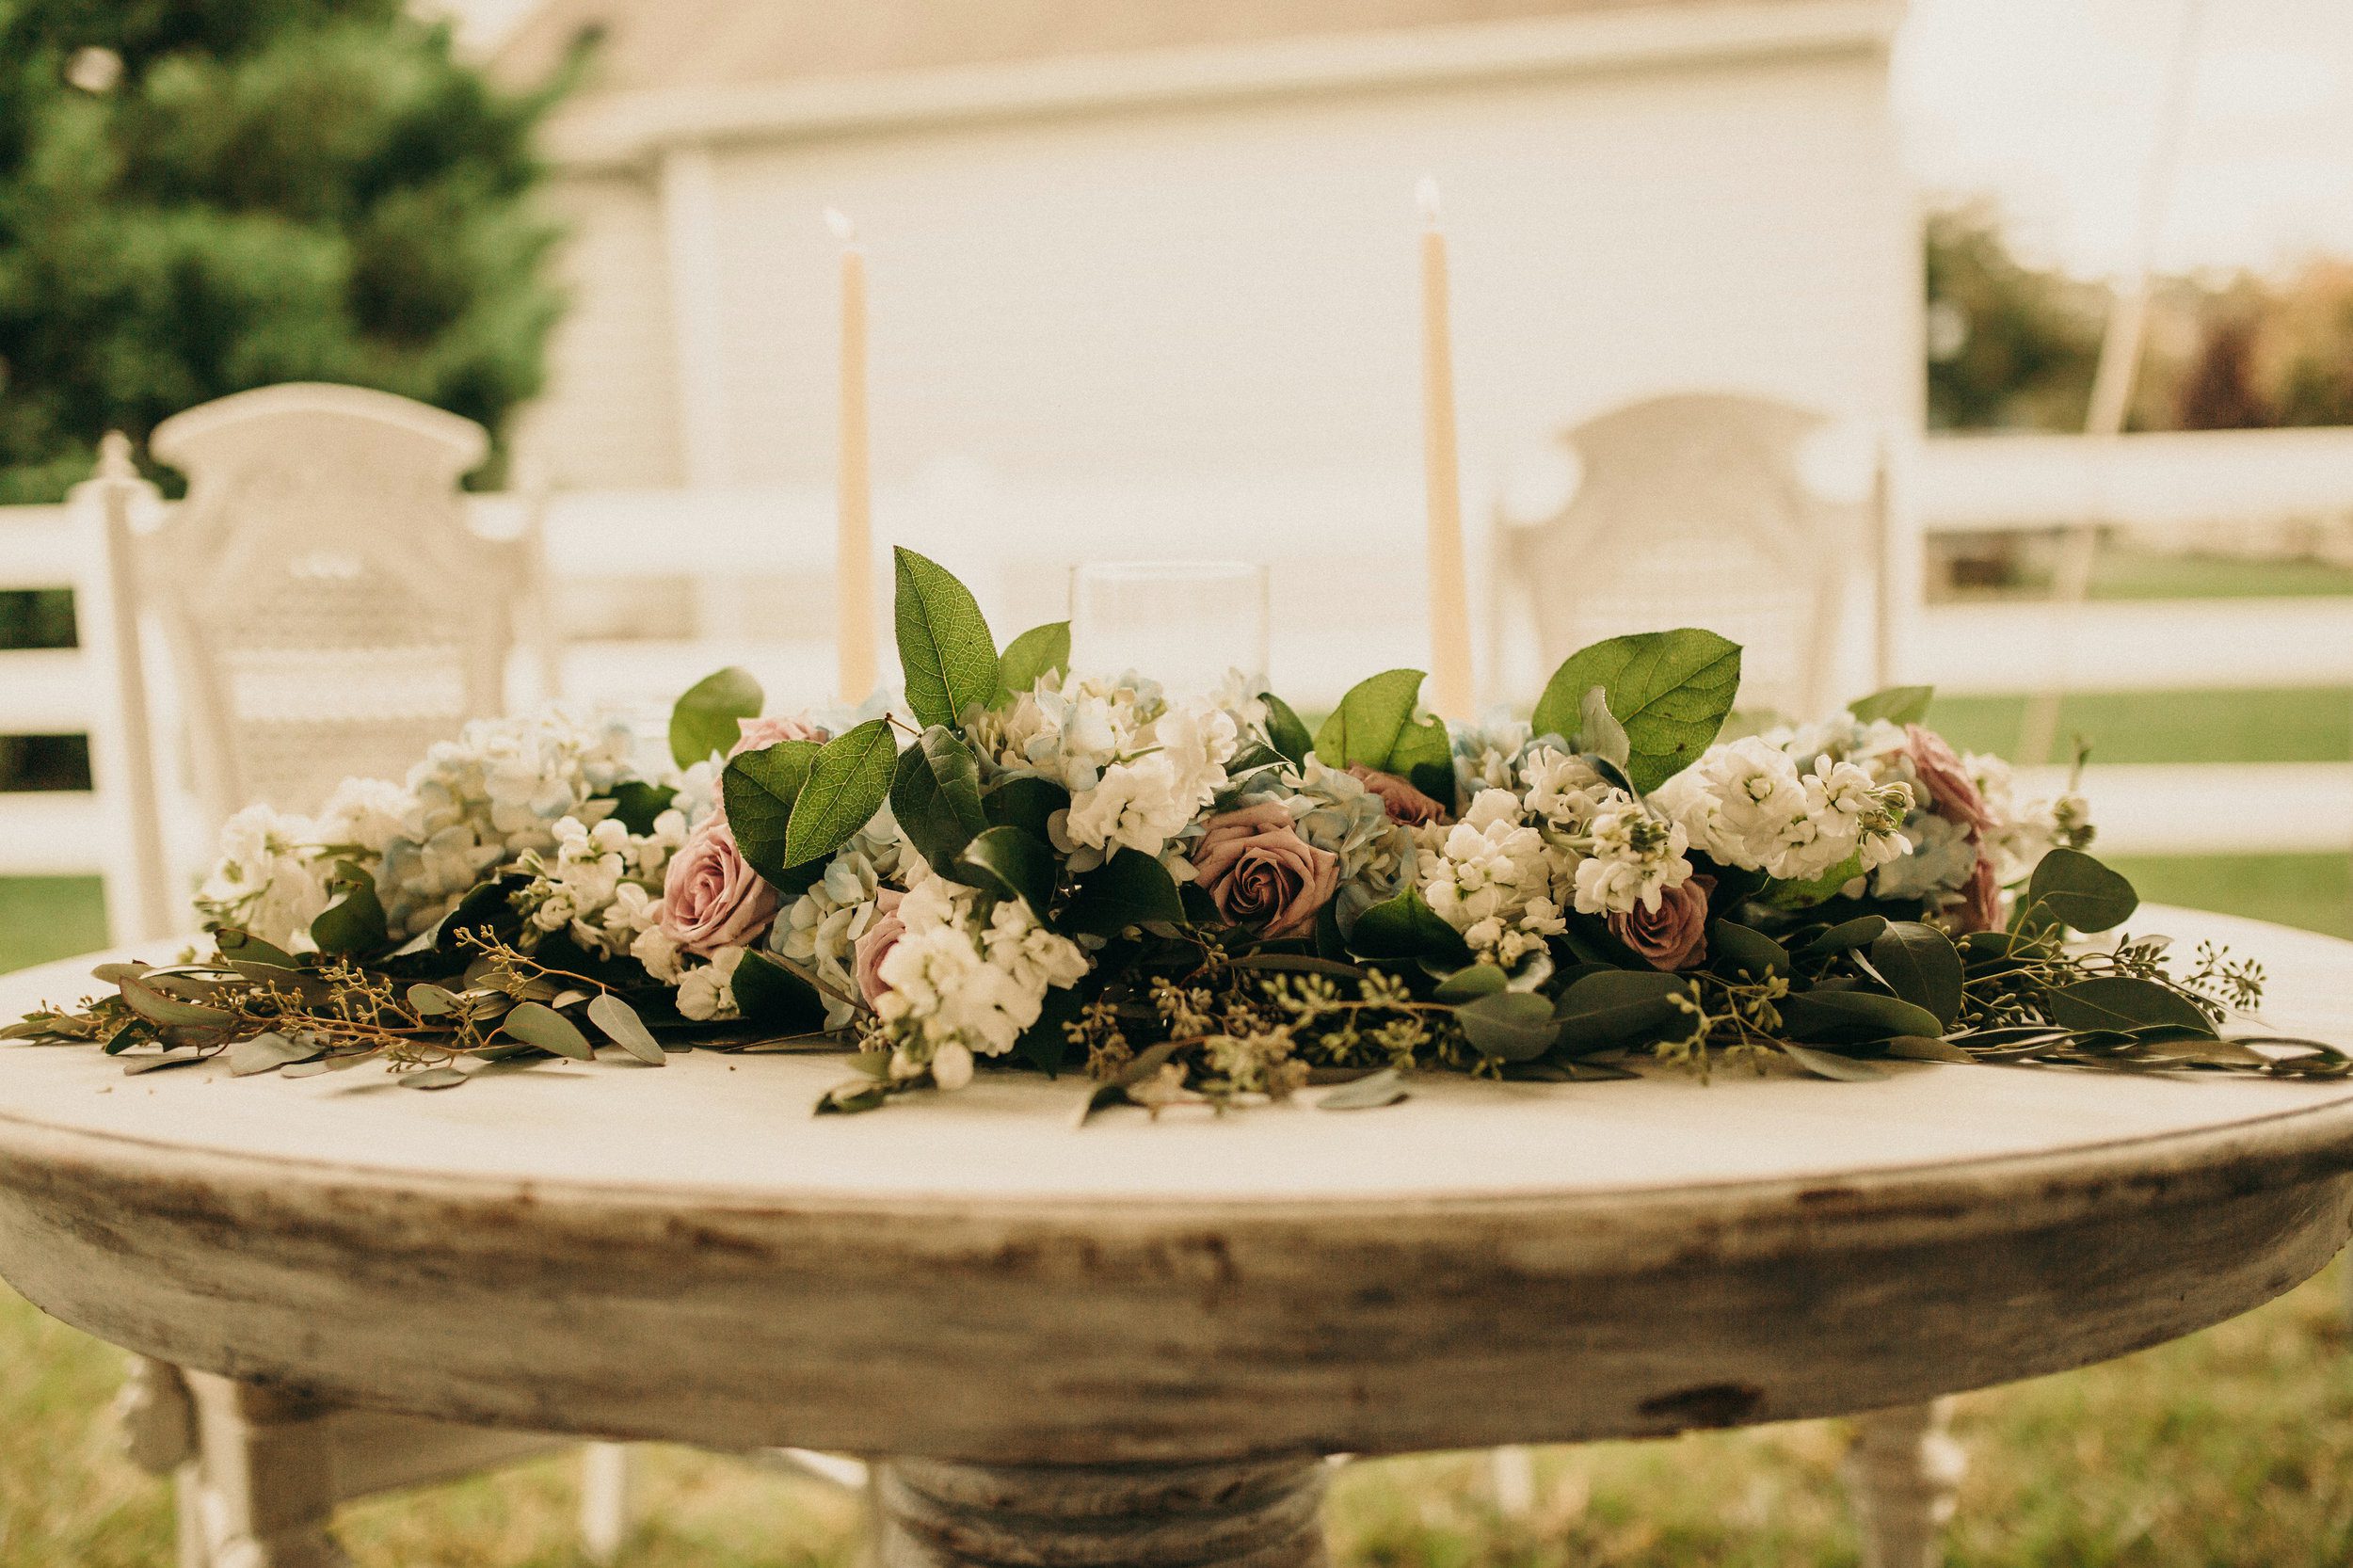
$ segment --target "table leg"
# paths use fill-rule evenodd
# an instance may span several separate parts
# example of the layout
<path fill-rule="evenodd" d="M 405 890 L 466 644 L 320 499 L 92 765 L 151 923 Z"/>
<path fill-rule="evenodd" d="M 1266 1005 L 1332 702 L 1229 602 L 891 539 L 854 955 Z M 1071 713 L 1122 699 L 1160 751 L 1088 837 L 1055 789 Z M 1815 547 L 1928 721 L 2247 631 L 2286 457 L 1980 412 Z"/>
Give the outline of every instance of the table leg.
<path fill-rule="evenodd" d="M 1847 1479 L 1859 1529 L 1864 1568 L 1933 1568 L 1943 1560 L 1939 1532 L 1953 1513 L 1956 1495 L 1965 1465 L 1965 1455 L 1948 1432 L 1949 1400 L 1865 1414 L 1855 1420 L 1855 1438 L 1846 1463 Z"/>
<path fill-rule="evenodd" d="M 1320 1517 L 1327 1466 L 1313 1460 L 1081 1466 L 982 1465 L 901 1458 L 878 1466 L 883 1568 L 1323 1568 L 1326 1560 Z"/>

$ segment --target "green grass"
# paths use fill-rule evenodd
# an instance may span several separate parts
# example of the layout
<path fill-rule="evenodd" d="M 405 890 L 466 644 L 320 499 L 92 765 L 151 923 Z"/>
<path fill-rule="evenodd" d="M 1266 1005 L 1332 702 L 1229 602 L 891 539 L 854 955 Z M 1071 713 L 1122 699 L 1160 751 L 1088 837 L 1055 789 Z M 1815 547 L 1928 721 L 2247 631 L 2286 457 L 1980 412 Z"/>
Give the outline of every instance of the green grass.
<path fill-rule="evenodd" d="M 2333 596 L 2353 594 L 2353 567 L 2313 559 L 2272 558 L 2157 551 L 2125 541 L 2108 540 L 2097 552 L 2089 597 L 2109 600 Z M 2060 550 L 2059 534 L 2055 530 L 2011 536 L 2011 577 L 1996 585 L 1943 586 L 1941 574 L 1932 577 L 1932 600 L 2038 599 L 2049 596 Z M 1929 548 L 1935 556 L 1982 554 L 1994 544 L 1981 536 L 1936 536 Z"/>
<path fill-rule="evenodd" d="M 106 944 L 107 935 L 100 884 L 94 878 L 0 877 L 0 972 L 91 951 Z"/>
<path fill-rule="evenodd" d="M 1953 1568 L 2338 1568 L 2353 1557 L 2353 1368 L 2334 1272 L 2218 1329 L 2105 1366 L 1964 1397 L 1957 1425 L 1972 1461 L 1947 1551 Z M 1839 1423 L 1802 1423 L 1750 1432 L 1539 1451 L 1539 1505 L 1528 1520 L 1503 1519 L 1490 1502 L 1481 1456 L 1443 1455 L 1356 1464 L 1340 1475 L 1328 1516 L 1338 1562 L 1378 1568 L 1852 1568 L 1858 1554 L 1836 1471 L 1845 1435 Z M 120 1377 L 119 1356 L 0 1292 L 0 1568 L 161 1568 L 171 1560 L 169 1496 L 117 1452 L 105 1406 Z M 671 1448 L 648 1448 L 639 1495 L 644 1521 L 621 1568 L 850 1568 L 862 1535 L 853 1501 L 742 1462 Z M 346 1510 L 339 1531 L 360 1568 L 575 1568 L 572 1465 L 552 1461 Z"/>
<path fill-rule="evenodd" d="M 2078 735 L 2089 744 L 2092 765 L 2194 761 L 2353 761 L 2353 687 L 2277 690 L 2072 694 L 2062 700 L 2057 729 L 2062 749 Z M 1961 749 L 2012 754 L 2018 746 L 2026 697 L 2008 696 L 1939 696 L 1931 706 L 1929 721 Z"/>

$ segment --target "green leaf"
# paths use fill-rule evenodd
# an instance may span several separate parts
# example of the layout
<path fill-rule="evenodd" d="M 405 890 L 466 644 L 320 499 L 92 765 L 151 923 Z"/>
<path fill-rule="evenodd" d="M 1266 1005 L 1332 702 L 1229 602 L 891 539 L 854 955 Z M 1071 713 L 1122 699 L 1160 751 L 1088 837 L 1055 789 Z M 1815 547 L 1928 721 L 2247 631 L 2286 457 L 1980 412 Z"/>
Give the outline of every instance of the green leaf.
<path fill-rule="evenodd" d="M 1582 1049 L 1630 1042 L 1688 1016 L 1673 999 L 1689 992 L 1689 981 L 1662 972 L 1609 969 L 1590 973 L 1569 984 L 1554 1006 L 1563 1042 Z"/>
<path fill-rule="evenodd" d="M 1716 735 L 1732 706 L 1740 680 L 1740 648 L 1714 633 L 1691 628 L 1613 638 L 1573 654 L 1553 675 L 1534 711 L 1533 732 L 1568 735 L 1579 729 L 1585 694 L 1597 685 L 1607 693 L 1607 709 L 1625 729 L 1631 752 L 1626 772 L 1639 791 L 1648 792 L 1697 758 Z"/>
<path fill-rule="evenodd" d="M 1038 1017 L 1016 1038 L 1013 1053 L 1034 1069 L 1057 1078 L 1066 1065 L 1072 1048 L 1065 1026 L 1078 1018 L 1086 1000 L 1077 988 L 1052 987 L 1042 997 Z"/>
<path fill-rule="evenodd" d="M 514 907 L 511 895 L 528 882 L 530 878 L 518 874 L 497 878 L 475 885 L 432 929 L 424 945 L 435 952 L 453 955 L 463 951 L 457 937 L 462 933 L 486 934 L 501 939 L 511 939 L 520 929 L 524 918 Z"/>
<path fill-rule="evenodd" d="M 1433 1000 L 1453 1004 L 1466 1003 L 1479 998 L 1502 992 L 1508 988 L 1508 978 L 1503 969 L 1492 964 L 1479 963 L 1461 968 L 1447 976 L 1433 992 Z"/>
<path fill-rule="evenodd" d="M 1417 888 L 1408 887 L 1402 893 L 1363 910 L 1350 935 L 1348 947 L 1359 958 L 1395 961 L 1430 960 L 1453 969 L 1468 962 L 1471 952 L 1460 935 L 1431 909 Z"/>
<path fill-rule="evenodd" d="M 546 1004 L 527 1000 L 510 1010 L 501 1022 L 501 1030 L 518 1039 L 557 1055 L 583 1061 L 593 1060 L 593 1049 L 584 1033 L 568 1019 Z"/>
<path fill-rule="evenodd" d="M 1408 1098 L 1409 1093 L 1404 1077 L 1396 1067 L 1382 1069 L 1330 1091 L 1316 1101 L 1317 1110 L 1348 1111 L 1382 1108 Z"/>
<path fill-rule="evenodd" d="M 2105 976 L 2083 980 L 2050 992 L 2047 1010 L 2054 1022 L 2072 1031 L 2130 1031 L 2153 1028 L 2175 1029 L 2207 1039 L 2217 1036 L 2212 1021 L 2200 1008 L 2173 989 L 2150 980 L 2125 976 Z"/>
<path fill-rule="evenodd" d="M 1871 963 L 1898 997 L 1932 1014 L 1945 1031 L 1952 1027 L 1961 1007 L 1964 969 L 1960 952 L 1943 931 L 1920 922 L 1895 921 L 1870 942 Z"/>
<path fill-rule="evenodd" d="M 824 746 L 812 741 L 787 741 L 739 756 L 728 763 L 720 781 L 728 825 L 744 860 L 772 884 L 785 880 L 790 823 L 794 805 Z"/>
<path fill-rule="evenodd" d="M 739 720 L 760 716 L 765 696 L 758 680 L 743 668 L 730 666 L 704 678 L 687 690 L 675 703 L 667 733 L 673 760 L 681 769 L 730 751 L 741 738 Z"/>
<path fill-rule="evenodd" d="M 1066 789 L 1052 781 L 1036 776 L 1020 776 L 1003 780 L 983 798 L 983 809 L 989 824 L 1019 827 L 1041 839 L 1050 839 L 1049 824 L 1053 815 L 1069 808 L 1070 796 Z"/>
<path fill-rule="evenodd" d="M 1777 908 L 1802 909 L 1822 903 L 1837 895 L 1846 883 L 1865 873 L 1859 850 L 1817 877 L 1807 881 L 1770 880 L 1761 894 L 1761 902 Z"/>
<path fill-rule="evenodd" d="M 1021 828 L 1000 825 L 975 837 L 955 862 L 962 880 L 1001 896 L 1021 899 L 1041 922 L 1047 919 L 1059 866 L 1049 844 Z"/>
<path fill-rule="evenodd" d="M 944 871 L 977 834 L 988 825 L 980 792 L 976 761 L 963 741 L 952 729 L 934 725 L 899 756 L 888 795 L 893 813 L 903 831 L 936 870 Z"/>
<path fill-rule="evenodd" d="M 1413 714 L 1424 676 L 1418 669 L 1394 669 L 1369 677 L 1351 688 L 1314 737 L 1314 752 L 1327 766 L 1343 769 L 1357 764 L 1402 776 L 1408 768 L 1394 760 L 1401 741 L 1419 757 L 1432 752 L 1427 732 L 1434 728 L 1443 745 L 1444 727 L 1429 723 L 1414 725 Z"/>
<path fill-rule="evenodd" d="M 1967 1051 L 1941 1037 L 1908 1035 L 1896 1035 L 1887 1040 L 1887 1052 L 1892 1057 L 1909 1060 L 1933 1061 L 1961 1064 L 1973 1064 L 1977 1060 Z"/>
<path fill-rule="evenodd" d="M 2011 926 L 2024 932 L 2059 924 L 2086 934 L 2109 930 L 2130 918 L 2138 905 L 2138 895 L 2127 879 L 2088 854 L 2066 848 L 2053 848 L 2037 866 Z"/>
<path fill-rule="evenodd" d="M 747 1022 L 780 1035 L 808 1033 L 824 1028 L 827 1011 L 824 998 L 810 983 L 768 954 L 757 950 L 746 951 L 732 976 L 730 990 L 740 1016 Z"/>
<path fill-rule="evenodd" d="M 1786 997 L 1778 1005 L 1785 1027 L 1802 1041 L 1839 1044 L 1869 1043 L 1897 1035 L 1940 1036 L 1946 1026 L 1932 1014 L 1911 1002 L 1874 992 L 1817 989 Z"/>
<path fill-rule="evenodd" d="M 1433 718 L 1420 724 L 1407 724 L 1400 732 L 1384 770 L 1402 776 L 1417 789 L 1451 809 L 1457 792 L 1450 735 L 1443 720 Z"/>
<path fill-rule="evenodd" d="M 1181 924 L 1185 914 L 1176 885 L 1168 871 L 1155 858 L 1132 848 L 1123 848 L 1101 867 L 1080 876 L 1059 923 L 1068 933 L 1111 937 L 1128 928 L 1157 921 Z"/>
<path fill-rule="evenodd" d="M 641 780 L 630 780 L 615 786 L 608 794 L 615 804 L 614 816 L 633 835 L 643 836 L 650 833 L 658 817 L 675 804 L 677 792 L 671 788 Z"/>
<path fill-rule="evenodd" d="M 1501 991 L 1481 996 L 1455 1008 L 1454 1016 L 1468 1041 L 1485 1057 L 1509 1062 L 1529 1061 L 1545 1054 L 1561 1035 L 1562 1024 L 1554 1017 L 1552 1004 L 1544 997 L 1535 993 Z"/>
<path fill-rule="evenodd" d="M 787 867 L 805 866 L 829 856 L 870 823 L 888 796 L 898 760 L 888 720 L 878 718 L 865 722 L 821 746 L 791 807 L 785 838 L 784 856 Z"/>
<path fill-rule="evenodd" d="M 666 1065 L 666 1055 L 635 1011 L 617 995 L 605 991 L 591 1000 L 586 1009 L 586 1016 L 611 1040 L 638 1060 L 651 1066 Z"/>
<path fill-rule="evenodd" d="M 301 1045 L 273 1031 L 236 1042 L 229 1048 L 228 1057 L 231 1073 L 234 1077 L 251 1076 L 270 1072 L 291 1064 L 311 1060 L 322 1054 L 322 1048 L 317 1045 Z"/>
<path fill-rule="evenodd" d="M 1622 771 L 1630 769 L 1630 737 L 1608 706 L 1608 693 L 1597 684 L 1587 691 L 1580 704 L 1577 745 L 1580 751 L 1596 754 Z"/>
<path fill-rule="evenodd" d="M 1314 745 L 1313 738 L 1295 711 L 1272 691 L 1260 694 L 1268 709 L 1268 735 L 1274 748 L 1296 768 L 1303 767 Z"/>
<path fill-rule="evenodd" d="M 465 1008 L 457 998 L 441 985 L 429 983 L 416 983 L 408 987 L 406 995 L 408 1007 L 421 1016 L 438 1016 L 461 1013 Z"/>
<path fill-rule="evenodd" d="M 1881 915 L 1865 915 L 1825 928 L 1794 950 L 1799 957 L 1819 958 L 1865 947 L 1878 939 L 1892 923 Z"/>
<path fill-rule="evenodd" d="M 986 623 L 971 593 L 949 572 L 925 557 L 901 547 L 894 549 L 896 592 L 894 620 L 908 705 L 922 723 L 958 728 L 962 713 L 972 704 L 987 704 L 998 688 L 998 653 Z"/>
<path fill-rule="evenodd" d="M 296 968 L 297 961 L 283 950 L 240 929 L 223 927 L 215 933 L 216 952 L 224 961 L 247 961 L 289 969 Z"/>
<path fill-rule="evenodd" d="M 1858 720 L 1865 724 L 1881 720 L 1902 726 L 1924 721 L 1936 689 L 1931 685 L 1910 685 L 1885 688 L 1848 704 L 1849 712 Z"/>
<path fill-rule="evenodd" d="M 1798 1043 L 1784 1041 L 1779 1043 L 1783 1051 L 1793 1061 L 1816 1076 L 1844 1081 L 1867 1081 L 1882 1080 L 1889 1076 L 1886 1069 L 1872 1062 L 1859 1060 Z"/>
<path fill-rule="evenodd" d="M 425 1091 L 443 1090 L 461 1086 L 470 1080 L 472 1075 L 465 1070 L 444 1065 L 399 1075 L 397 1080 L 403 1087 Z"/>
<path fill-rule="evenodd" d="M 1755 983 L 1776 973 L 1785 978 L 1794 973 L 1794 965 L 1786 949 L 1778 941 L 1748 926 L 1720 919 L 1707 925 L 1706 939 L 1711 969 L 1728 977 L 1745 976 Z"/>
<path fill-rule="evenodd" d="M 1070 623 L 1066 620 L 1038 626 L 1019 634 L 1008 645 L 999 659 L 998 680 L 1000 692 L 1010 697 L 1032 691 L 1039 680 L 1049 673 L 1067 675 L 1071 645 Z"/>
<path fill-rule="evenodd" d="M 377 897 L 372 875 L 350 862 L 341 862 L 327 882 L 335 898 L 312 922 L 311 934 L 321 953 L 337 956 L 376 952 L 388 944 L 386 915 Z"/>

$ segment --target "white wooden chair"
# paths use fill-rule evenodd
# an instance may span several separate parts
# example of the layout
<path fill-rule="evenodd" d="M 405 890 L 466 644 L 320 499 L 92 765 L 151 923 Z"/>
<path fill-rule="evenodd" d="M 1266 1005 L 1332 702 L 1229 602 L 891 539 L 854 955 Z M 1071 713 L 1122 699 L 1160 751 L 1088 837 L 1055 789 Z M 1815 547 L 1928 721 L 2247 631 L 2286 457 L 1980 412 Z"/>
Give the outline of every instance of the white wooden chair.
<path fill-rule="evenodd" d="M 168 419 L 153 434 L 152 452 L 189 475 L 188 496 L 149 535 L 135 537 L 133 515 L 157 511 L 120 437 L 108 439 L 99 475 L 75 499 L 99 507 L 107 545 L 120 698 L 119 790 L 148 853 L 136 936 L 157 937 L 185 925 L 186 887 L 173 885 L 155 823 L 159 796 L 138 630 L 143 607 L 161 622 L 193 756 L 196 792 L 210 824 L 256 798 L 294 811 L 312 808 L 348 774 L 399 777 L 431 742 L 450 736 L 468 719 L 501 712 L 517 604 L 530 590 L 537 540 L 490 541 L 469 529 L 457 481 L 488 456 L 487 434 L 472 422 L 389 394 L 347 387 L 293 384 L 236 394 Z M 141 1360 L 122 1409 L 133 1457 L 178 1481 L 182 1568 L 324 1568 L 344 1560 L 327 1528 L 339 1503 L 578 1446 L 574 1440 L 437 1423 L 341 1409 Z M 583 1480 L 583 1540 L 592 1560 L 609 1560 L 628 1527 L 626 1449 L 590 1445 Z"/>
<path fill-rule="evenodd" d="M 1586 644 L 1629 632 L 1697 624 L 1743 645 L 1742 708 L 1805 719 L 1833 710 L 1843 675 L 1864 667 L 1881 684 L 1888 679 L 1894 611 L 1885 455 L 1879 451 L 1849 496 L 1810 479 L 1805 456 L 1830 425 L 1825 416 L 1782 403 L 1735 393 L 1663 395 L 1599 416 L 1560 436 L 1576 474 L 1574 490 L 1529 519 L 1498 507 L 1490 626 L 1503 625 L 1501 592 L 1516 583 L 1529 599 L 1545 670 Z M 1863 1538 L 1865 1568 L 1932 1568 L 1963 1464 L 1942 1401 L 1861 1416 L 1845 1470 Z M 1514 1513 L 1533 1506 L 1533 1476 L 1527 1449 L 1499 1449 L 1492 1460 L 1497 1504 Z M 1869 631 L 1868 661 L 1841 657 L 1858 621 Z"/>

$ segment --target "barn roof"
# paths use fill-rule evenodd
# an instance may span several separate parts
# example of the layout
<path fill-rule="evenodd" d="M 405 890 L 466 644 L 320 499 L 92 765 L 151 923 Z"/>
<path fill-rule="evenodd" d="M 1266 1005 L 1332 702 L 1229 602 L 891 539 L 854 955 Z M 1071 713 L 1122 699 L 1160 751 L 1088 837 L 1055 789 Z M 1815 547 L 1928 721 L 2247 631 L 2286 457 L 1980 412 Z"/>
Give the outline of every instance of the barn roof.
<path fill-rule="evenodd" d="M 601 36 L 591 93 L 770 86 L 903 72 L 972 67 L 1507 22 L 1692 5 L 1695 0 L 543 0 L 498 48 L 492 66 L 504 79 L 520 82 L 541 80 L 584 33 Z"/>

